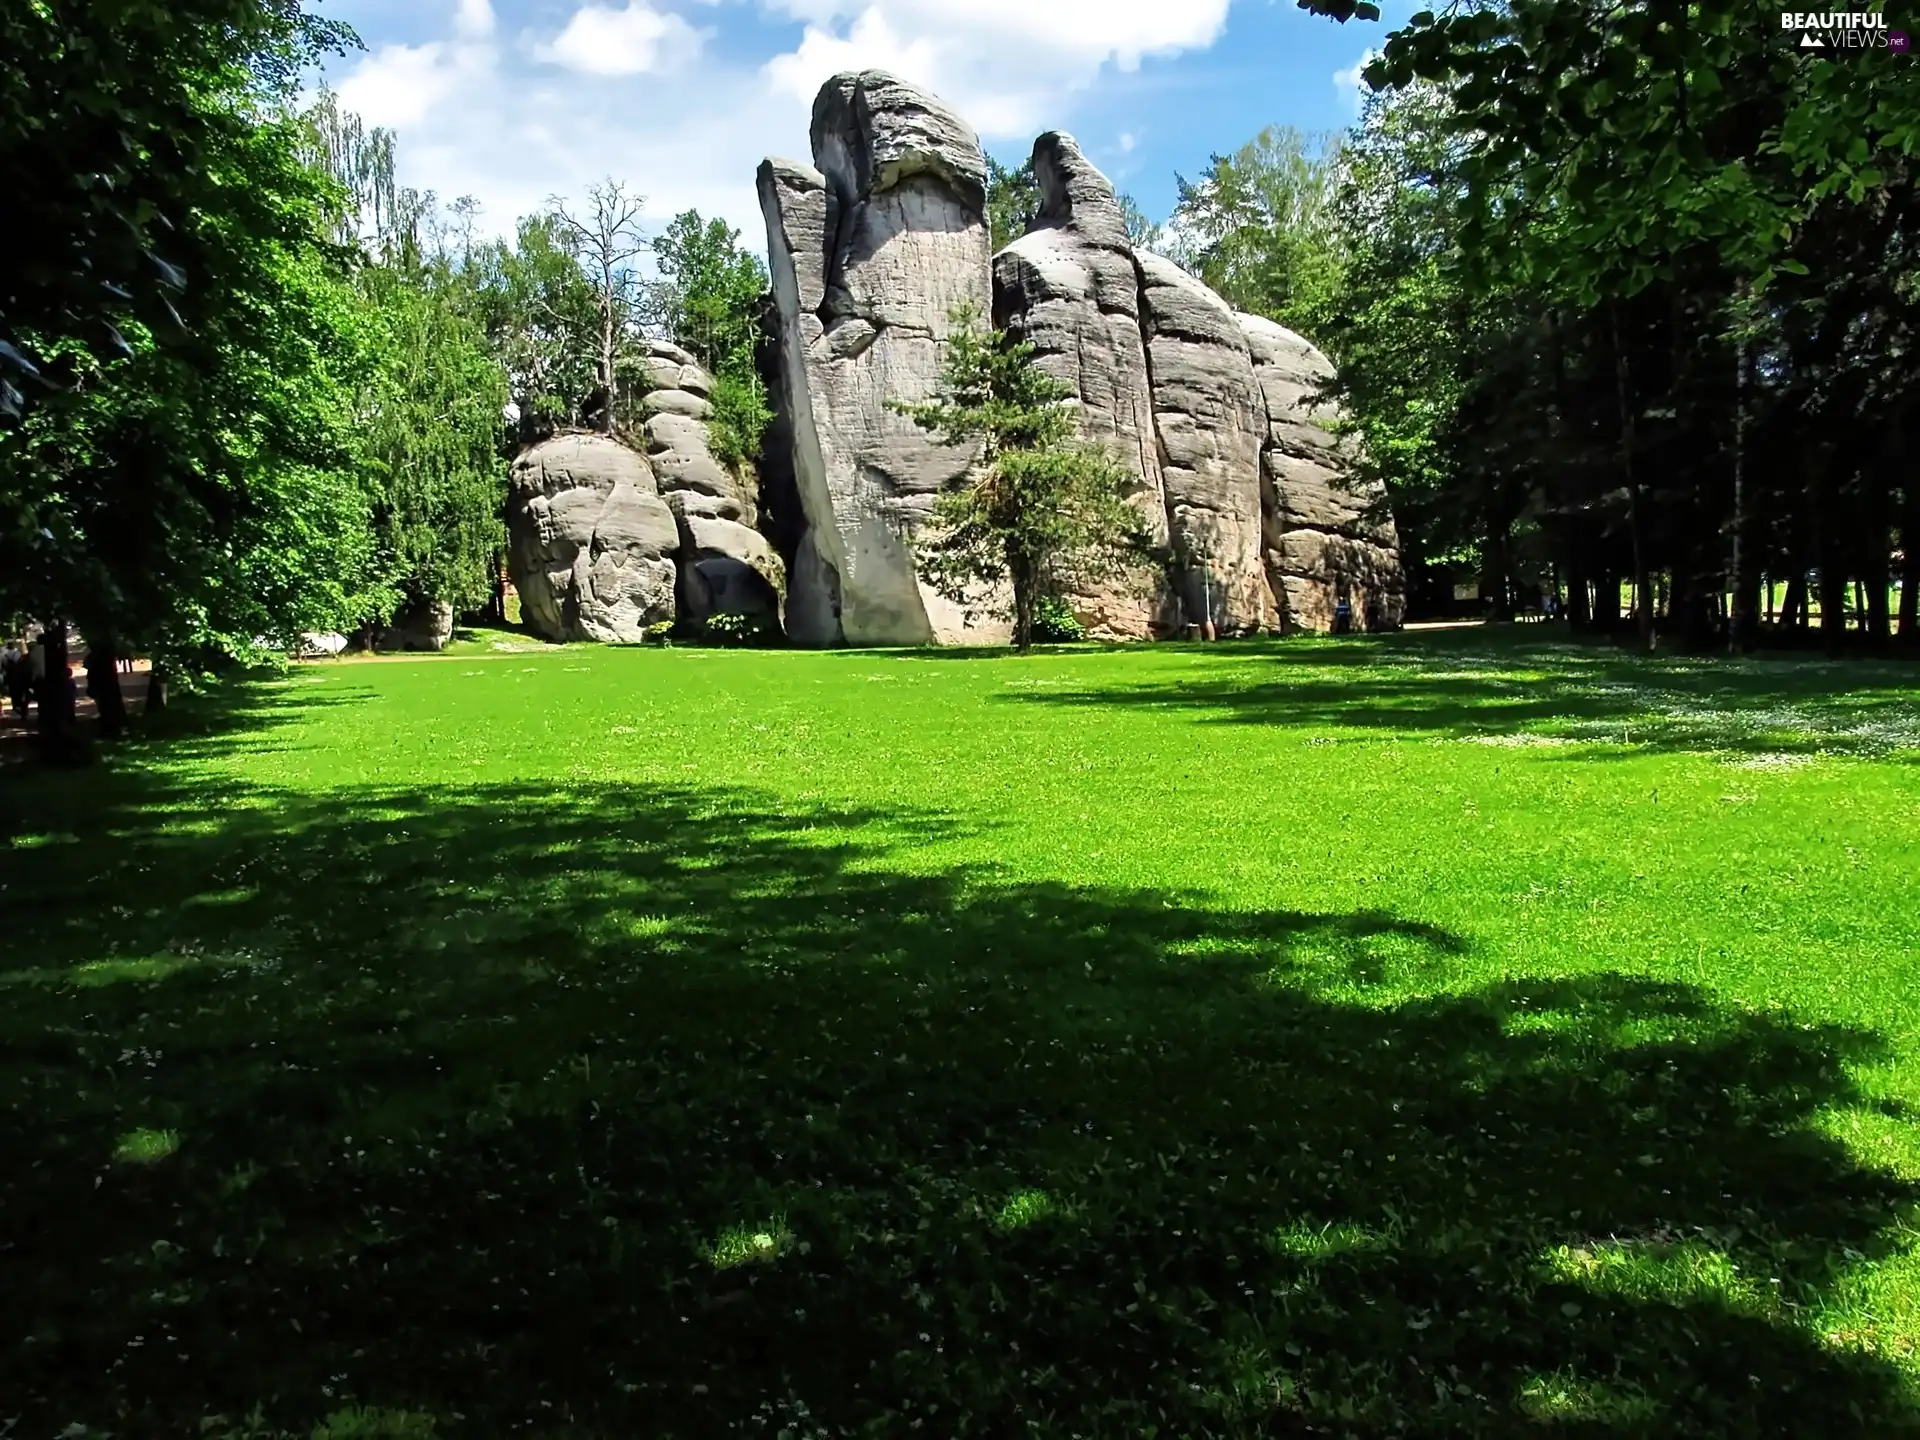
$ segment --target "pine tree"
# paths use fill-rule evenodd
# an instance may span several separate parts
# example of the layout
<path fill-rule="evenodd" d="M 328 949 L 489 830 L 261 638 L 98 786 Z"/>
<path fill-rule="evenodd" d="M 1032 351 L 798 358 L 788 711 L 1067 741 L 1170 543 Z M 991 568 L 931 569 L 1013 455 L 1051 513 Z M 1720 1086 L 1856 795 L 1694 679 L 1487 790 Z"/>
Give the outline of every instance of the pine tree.
<path fill-rule="evenodd" d="M 1068 387 L 1037 368 L 1031 343 L 1012 343 L 1003 332 L 981 328 L 977 311 L 965 306 L 955 311 L 939 390 L 931 401 L 893 406 L 951 446 L 977 446 L 976 459 L 962 483 L 938 497 L 932 522 L 920 536 L 918 560 L 922 577 L 945 597 L 966 605 L 979 601 L 981 591 L 1011 590 L 1015 647 L 1030 650 L 1039 602 L 1072 586 L 1119 573 L 1142 556 L 1147 544 L 1136 512 L 1127 502 L 1128 475 L 1106 452 L 1079 439 Z"/>

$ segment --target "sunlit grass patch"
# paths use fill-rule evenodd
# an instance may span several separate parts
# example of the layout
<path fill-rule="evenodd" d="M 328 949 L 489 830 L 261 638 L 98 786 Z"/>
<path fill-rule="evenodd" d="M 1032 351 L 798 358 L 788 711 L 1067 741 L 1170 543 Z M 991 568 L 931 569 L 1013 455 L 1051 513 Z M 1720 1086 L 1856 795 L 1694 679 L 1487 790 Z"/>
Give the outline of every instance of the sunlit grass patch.
<path fill-rule="evenodd" d="M 1023 1189 L 1015 1192 L 1002 1204 L 995 1217 L 994 1226 L 1005 1233 L 1029 1227 L 1059 1214 L 1059 1205 L 1046 1191 L 1038 1189 Z"/>
<path fill-rule="evenodd" d="M 1637 1387 L 1584 1379 L 1567 1372 L 1534 1377 L 1525 1382 L 1518 1397 L 1518 1409 L 1531 1420 L 1548 1424 L 1586 1423 L 1613 1426 L 1644 1423 L 1658 1416 L 1660 1404 Z"/>
<path fill-rule="evenodd" d="M 179 1147 L 180 1137 L 177 1131 L 170 1129 L 137 1128 L 122 1135 L 114 1147 L 113 1158 L 119 1163 L 149 1165 L 157 1163 L 173 1155 Z"/>
<path fill-rule="evenodd" d="M 1316 1226 L 1308 1222 L 1298 1221 L 1275 1229 L 1267 1238 L 1267 1247 L 1275 1255 L 1294 1259 L 1323 1260 L 1352 1255 L 1375 1255 L 1391 1252 L 1399 1242 L 1398 1228 L 1392 1225 L 1379 1229 L 1369 1229 L 1354 1222 L 1330 1222 Z"/>
<path fill-rule="evenodd" d="M 30 832 L 12 837 L 9 843 L 11 848 L 24 850 L 81 843 L 81 837 L 73 833 L 53 832 Z"/>
<path fill-rule="evenodd" d="M 794 1244 L 794 1236 L 787 1226 L 785 1215 L 774 1215 L 760 1226 L 735 1226 L 724 1230 L 708 1250 L 707 1258 L 715 1269 L 725 1270 L 756 1263 L 770 1263 L 786 1253 Z"/>
<path fill-rule="evenodd" d="M 1546 1279 L 1578 1285 L 1592 1293 L 1636 1301 L 1651 1301 L 1682 1305 L 1715 1304 L 1736 1312 L 1753 1313 L 1771 1308 L 1775 1300 L 1769 1287 L 1745 1276 L 1727 1253 L 1701 1240 L 1608 1240 L 1582 1245 L 1554 1247 L 1543 1256 L 1540 1269 Z"/>

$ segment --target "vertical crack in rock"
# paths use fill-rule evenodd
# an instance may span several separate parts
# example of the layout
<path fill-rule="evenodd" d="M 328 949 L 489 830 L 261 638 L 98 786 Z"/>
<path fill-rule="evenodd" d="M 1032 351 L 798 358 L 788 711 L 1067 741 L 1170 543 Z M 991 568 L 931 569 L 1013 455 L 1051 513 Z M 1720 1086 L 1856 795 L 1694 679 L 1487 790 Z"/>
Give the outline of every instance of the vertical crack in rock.
<path fill-rule="evenodd" d="M 946 106 L 883 71 L 833 76 L 815 99 L 811 133 L 814 166 L 770 159 L 760 167 L 759 182 L 779 324 L 783 406 L 790 417 L 793 481 L 806 526 L 796 550 L 786 602 L 788 634 L 803 644 L 911 644 L 1004 639 L 1005 625 L 980 624 L 918 580 L 912 536 L 930 515 L 938 491 L 965 475 L 973 455 L 942 444 L 888 404 L 923 400 L 937 388 L 952 311 L 967 303 L 984 317 L 989 310 L 988 245 L 984 214 L 985 160 L 973 131 Z"/>

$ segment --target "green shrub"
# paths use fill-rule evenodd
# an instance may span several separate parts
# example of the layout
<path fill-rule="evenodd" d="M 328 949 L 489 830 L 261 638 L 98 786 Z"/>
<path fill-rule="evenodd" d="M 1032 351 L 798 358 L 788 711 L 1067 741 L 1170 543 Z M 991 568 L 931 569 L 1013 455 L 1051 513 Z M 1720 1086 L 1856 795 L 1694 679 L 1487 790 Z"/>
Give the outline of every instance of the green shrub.
<path fill-rule="evenodd" d="M 761 453 L 764 432 L 773 417 L 764 389 L 756 377 L 724 374 L 715 377 L 710 397 L 711 409 L 708 419 L 709 450 L 717 460 L 736 472 L 757 461 Z"/>
<path fill-rule="evenodd" d="M 731 612 L 723 612 L 709 617 L 697 627 L 698 638 L 713 644 L 735 646 L 760 646 L 772 644 L 778 637 L 777 629 L 771 617 L 764 614 L 746 614 Z"/>
<path fill-rule="evenodd" d="M 1037 643 L 1074 643 L 1084 641 L 1087 637 L 1085 628 L 1068 604 L 1059 597 L 1046 596 L 1036 602 L 1033 638 Z"/>

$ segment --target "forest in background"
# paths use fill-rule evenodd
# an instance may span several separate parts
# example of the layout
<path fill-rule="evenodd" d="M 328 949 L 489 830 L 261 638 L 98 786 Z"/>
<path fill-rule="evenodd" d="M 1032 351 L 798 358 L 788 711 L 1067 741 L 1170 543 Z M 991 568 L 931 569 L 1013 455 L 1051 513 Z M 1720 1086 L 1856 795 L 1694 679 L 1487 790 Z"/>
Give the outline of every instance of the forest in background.
<path fill-rule="evenodd" d="M 1398 518 L 1419 614 L 1447 610 L 1465 573 L 1496 619 L 1550 588 L 1576 628 L 1710 646 L 1821 639 L 1830 648 L 1920 641 L 1920 487 L 1910 477 L 1915 421 L 1913 155 L 1920 138 L 1920 81 L 1905 54 L 1806 58 L 1742 6 L 1515 1 L 1416 18 L 1386 39 L 1361 123 L 1339 137 L 1270 130 L 1210 162 L 1162 228 L 1128 205 L 1136 241 L 1171 253 L 1236 305 L 1301 330 L 1338 362 L 1337 393 Z M 690 212 L 646 236 L 639 196 L 614 179 L 485 239 L 474 207 L 397 187 L 392 139 L 300 89 L 318 59 L 354 38 L 291 0 L 46 2 L 0 16 L 0 185 L 18 199 L 14 261 L 0 275 L 0 616 L 72 623 L 107 654 L 142 652 L 179 667 L 282 649 L 305 631 L 368 633 L 426 604 L 473 612 L 498 603 L 506 461 L 525 438 L 562 424 L 619 428 L 627 375 L 645 336 L 674 337 L 716 374 L 715 450 L 750 465 L 769 412 L 754 357 L 763 340 L 764 267 L 724 224 Z M 994 166 L 989 211 L 996 244 L 1018 232 L 1034 202 L 1030 172 Z"/>

